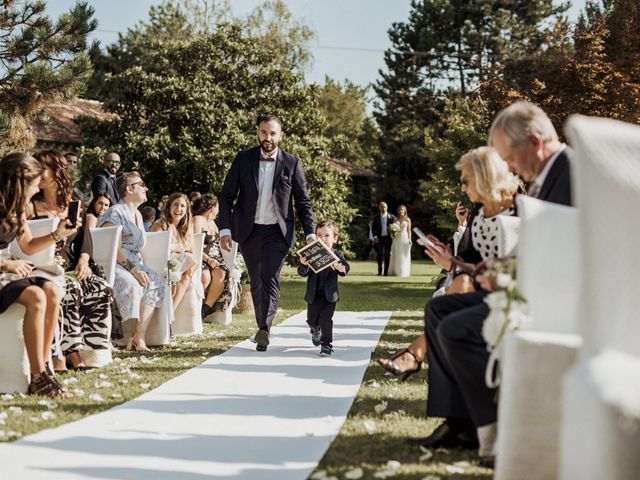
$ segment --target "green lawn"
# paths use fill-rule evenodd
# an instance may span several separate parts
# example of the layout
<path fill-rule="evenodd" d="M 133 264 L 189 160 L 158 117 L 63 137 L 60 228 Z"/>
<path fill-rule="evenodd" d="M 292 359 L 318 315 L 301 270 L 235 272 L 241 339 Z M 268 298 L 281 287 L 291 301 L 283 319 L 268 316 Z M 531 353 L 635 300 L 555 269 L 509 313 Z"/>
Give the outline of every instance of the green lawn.
<path fill-rule="evenodd" d="M 314 476 L 344 478 L 346 473 L 357 468 L 363 469 L 363 478 L 385 478 L 385 472 L 394 473 L 393 478 L 402 479 L 468 478 L 489 479 L 492 472 L 475 466 L 476 452 L 462 451 L 445 451 L 423 452 L 404 443 L 404 437 L 427 435 L 437 423 L 424 416 L 426 396 L 425 370 L 402 385 L 377 365 L 377 358 L 400 349 L 422 332 L 422 313 L 425 302 L 432 293 L 434 278 L 439 272 L 431 263 L 420 261 L 413 263 L 413 276 L 403 279 L 375 276 L 376 266 L 374 262 L 351 262 L 352 270 L 346 278 L 341 278 L 341 298 L 337 309 L 347 311 L 394 311 L 393 315 L 374 354 L 357 397 L 338 436 L 323 458 Z M 255 321 L 252 316 L 235 315 L 233 324 L 225 327 L 207 324 L 203 335 L 179 340 L 171 346 L 146 353 L 115 352 L 115 362 L 105 368 L 83 373 L 70 373 L 61 377 L 77 396 L 68 400 L 52 400 L 19 395 L 0 397 L 0 441 L 10 441 L 35 432 L 100 412 L 134 398 L 211 357 L 219 354 L 255 332 Z M 294 269 L 286 267 L 281 275 L 282 301 L 275 322 L 279 322 L 305 308 L 304 296 L 305 280 L 297 276 Z M 385 411 L 376 414 L 376 405 L 380 410 L 386 401 Z"/>

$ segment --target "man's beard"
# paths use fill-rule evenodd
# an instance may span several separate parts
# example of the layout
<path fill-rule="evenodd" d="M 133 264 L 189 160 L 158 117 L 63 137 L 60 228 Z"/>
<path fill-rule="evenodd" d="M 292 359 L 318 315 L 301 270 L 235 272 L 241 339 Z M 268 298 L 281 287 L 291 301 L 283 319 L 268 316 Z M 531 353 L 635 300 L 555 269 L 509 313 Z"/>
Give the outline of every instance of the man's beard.
<path fill-rule="evenodd" d="M 117 167 L 109 167 L 108 170 L 110 174 L 115 175 L 117 172 L 119 168 Z"/>
<path fill-rule="evenodd" d="M 262 149 L 265 153 L 271 153 L 276 150 L 277 144 L 278 143 L 268 141 L 264 140 L 266 141 L 262 141 L 260 145 Z"/>

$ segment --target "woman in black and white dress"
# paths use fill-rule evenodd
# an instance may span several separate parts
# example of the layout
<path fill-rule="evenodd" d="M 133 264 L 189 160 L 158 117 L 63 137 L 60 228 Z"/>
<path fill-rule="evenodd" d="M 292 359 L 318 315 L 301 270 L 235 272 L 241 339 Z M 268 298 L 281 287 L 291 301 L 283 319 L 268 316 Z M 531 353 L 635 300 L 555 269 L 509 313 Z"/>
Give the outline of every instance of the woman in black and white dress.
<path fill-rule="evenodd" d="M 480 147 L 469 152 L 462 156 L 455 167 L 460 173 L 461 189 L 475 206 L 469 216 L 466 228 L 458 246 L 458 255 L 471 270 L 479 262 L 502 255 L 499 243 L 500 236 L 498 216 L 502 215 L 515 216 L 514 198 L 519 186 L 518 180 L 509 170 L 506 162 L 499 156 L 493 147 Z M 425 246 L 425 253 L 439 266 L 454 273 L 454 278 L 446 293 L 468 293 L 479 289 L 472 277 L 451 262 L 451 249 L 432 235 L 427 236 L 434 243 L 435 247 Z M 427 348 L 426 337 L 422 334 L 407 347 L 390 358 L 380 358 L 379 362 L 381 366 L 396 375 L 401 375 L 405 378 L 419 370 Z"/>

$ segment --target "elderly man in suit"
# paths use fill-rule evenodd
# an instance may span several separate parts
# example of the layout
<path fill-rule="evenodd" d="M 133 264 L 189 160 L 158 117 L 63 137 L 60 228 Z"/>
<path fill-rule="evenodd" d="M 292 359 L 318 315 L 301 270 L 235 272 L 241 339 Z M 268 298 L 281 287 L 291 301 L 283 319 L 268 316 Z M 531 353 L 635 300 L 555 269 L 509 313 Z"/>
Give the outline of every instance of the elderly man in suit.
<path fill-rule="evenodd" d="M 295 224 L 294 205 L 309 244 L 316 239 L 312 205 L 308 195 L 306 181 L 300 159 L 280 149 L 278 145 L 283 135 L 282 120 L 274 115 L 264 115 L 257 120 L 257 134 L 259 146 L 238 153 L 227 174 L 220 195 L 220 241 L 222 249 L 231 250 L 232 239 L 238 243 L 248 269 L 258 331 L 255 336 L 256 350 L 266 351 L 269 341 L 269 333 L 279 300 L 279 274 L 288 250 L 295 245 Z"/>
<path fill-rule="evenodd" d="M 110 152 L 104 155 L 104 170 L 95 176 L 91 186 L 93 197 L 95 197 L 99 194 L 105 192 L 110 196 L 114 203 L 119 202 L 120 198 L 115 187 L 115 178 L 121 164 L 120 156 L 114 152 Z"/>
<path fill-rule="evenodd" d="M 378 276 L 384 272 L 387 277 L 389 268 L 391 247 L 392 241 L 391 235 L 388 226 L 397 220 L 393 214 L 388 213 L 388 207 L 385 201 L 379 202 L 379 213 L 374 216 L 372 220 L 372 224 L 373 242 L 376 250 L 378 267 Z"/>
<path fill-rule="evenodd" d="M 427 350 L 429 369 L 427 412 L 429 416 L 444 417 L 445 421 L 428 437 L 410 439 L 410 442 L 431 448 L 444 447 L 476 447 L 479 441 L 481 462 L 492 467 L 497 415 L 496 391 L 486 386 L 484 376 L 489 356 L 482 332 L 482 326 L 490 311 L 483 300 L 491 286 L 486 280 L 480 283 L 484 288 L 472 293 L 448 295 L 432 299 L 425 307 L 425 331 L 428 344 Z M 543 200 L 566 205 L 571 205 L 570 170 L 565 145 L 561 143 L 549 118 L 538 106 L 525 102 L 518 102 L 500 112 L 495 119 L 490 130 L 489 142 L 509 165 L 510 170 L 531 183 L 531 195 Z"/>

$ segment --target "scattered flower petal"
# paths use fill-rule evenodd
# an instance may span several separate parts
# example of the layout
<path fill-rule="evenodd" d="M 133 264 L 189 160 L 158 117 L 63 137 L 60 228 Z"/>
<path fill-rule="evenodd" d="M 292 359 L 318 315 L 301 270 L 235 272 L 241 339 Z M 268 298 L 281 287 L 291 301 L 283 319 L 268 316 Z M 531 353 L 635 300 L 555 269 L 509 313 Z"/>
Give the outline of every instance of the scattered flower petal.
<path fill-rule="evenodd" d="M 115 392 L 111 394 L 111 397 L 114 398 L 122 398 L 122 394 L 118 392 Z"/>
<path fill-rule="evenodd" d="M 50 420 L 55 418 L 55 416 L 52 412 L 48 411 L 41 413 L 41 418 L 44 420 Z"/>
<path fill-rule="evenodd" d="M 440 447 L 435 450 L 435 453 L 445 454 L 445 455 L 449 454 L 449 450 L 445 448 Z"/>
<path fill-rule="evenodd" d="M 143 389 L 147 389 L 152 385 L 148 383 L 143 383 L 138 386 L 141 386 L 139 387 Z"/>
<path fill-rule="evenodd" d="M 85 394 L 84 390 L 77 388 L 73 390 L 74 395 L 79 396 L 84 396 Z"/>
<path fill-rule="evenodd" d="M 14 406 L 10 406 L 9 409 L 9 411 L 17 415 L 19 415 L 23 413 L 23 411 L 21 407 Z"/>
<path fill-rule="evenodd" d="M 366 420 L 363 422 L 365 430 L 370 434 L 374 433 L 376 429 L 376 424 L 374 421 L 370 420 Z"/>
<path fill-rule="evenodd" d="M 103 401 L 103 399 L 100 394 L 94 393 L 90 395 L 89 394 L 89 399 L 93 401 Z"/>
<path fill-rule="evenodd" d="M 3 400 L 9 401 L 14 399 L 14 396 L 11 394 L 3 394 L 0 398 Z"/>
<path fill-rule="evenodd" d="M 465 469 L 457 466 L 451 465 L 447 465 L 446 467 L 446 471 L 449 473 L 455 473 L 460 474 L 465 473 Z"/>
<path fill-rule="evenodd" d="M 362 468 L 357 468 L 345 473 L 345 475 L 344 475 L 346 479 L 355 480 L 362 478 L 364 474 Z"/>
<path fill-rule="evenodd" d="M 379 404 L 375 405 L 374 409 L 377 414 L 380 414 L 386 410 L 388 405 L 388 402 L 383 400 Z"/>
<path fill-rule="evenodd" d="M 102 379 L 107 379 L 109 378 L 107 374 L 101 373 L 100 375 L 99 373 L 99 378 Z"/>
<path fill-rule="evenodd" d="M 395 460 L 389 460 L 387 463 L 387 468 L 391 470 L 396 470 L 400 468 L 401 468 L 401 464 L 399 461 Z"/>
<path fill-rule="evenodd" d="M 78 381 L 76 377 L 68 377 L 63 380 L 63 384 L 66 385 L 74 384 Z"/>
<path fill-rule="evenodd" d="M 129 380 L 125 379 L 121 379 L 119 382 L 122 384 L 128 384 L 129 382 Z"/>
<path fill-rule="evenodd" d="M 428 475 L 421 480 L 441 480 L 441 477 L 436 475 Z"/>
<path fill-rule="evenodd" d="M 32 417 L 29 418 L 32 423 L 36 423 L 40 422 L 40 418 L 32 416 Z"/>
<path fill-rule="evenodd" d="M 327 475 L 326 471 L 322 470 L 319 470 L 310 476 L 310 479 L 315 480 L 321 480 L 326 479 Z"/>
<path fill-rule="evenodd" d="M 419 461 L 421 462 L 425 462 L 431 459 L 434 455 L 432 451 L 428 449 L 424 449 L 424 447 L 421 447 L 421 451 L 422 449 L 425 453 L 419 457 Z"/>

